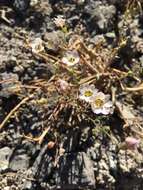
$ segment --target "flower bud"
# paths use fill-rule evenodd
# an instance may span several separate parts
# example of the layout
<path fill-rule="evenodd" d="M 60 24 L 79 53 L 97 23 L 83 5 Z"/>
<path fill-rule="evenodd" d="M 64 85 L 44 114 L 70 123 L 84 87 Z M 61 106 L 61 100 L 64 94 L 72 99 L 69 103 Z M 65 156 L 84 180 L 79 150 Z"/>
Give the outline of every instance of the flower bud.
<path fill-rule="evenodd" d="M 61 91 L 65 91 L 69 89 L 69 83 L 64 80 L 60 79 L 58 79 L 57 84 L 60 90 Z"/>
<path fill-rule="evenodd" d="M 125 140 L 126 146 L 127 148 L 133 150 L 137 148 L 140 142 L 140 140 L 133 137 L 127 137 Z"/>

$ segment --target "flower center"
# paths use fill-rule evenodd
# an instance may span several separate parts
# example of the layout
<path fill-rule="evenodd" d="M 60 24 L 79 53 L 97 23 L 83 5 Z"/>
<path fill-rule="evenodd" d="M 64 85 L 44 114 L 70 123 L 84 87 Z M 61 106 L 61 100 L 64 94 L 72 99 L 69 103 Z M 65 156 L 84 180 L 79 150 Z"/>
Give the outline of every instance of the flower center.
<path fill-rule="evenodd" d="M 87 91 L 85 91 L 84 96 L 89 97 L 93 95 L 93 92 L 89 90 Z"/>
<path fill-rule="evenodd" d="M 42 45 L 41 44 L 37 44 L 35 47 L 36 50 L 41 50 L 42 49 Z"/>
<path fill-rule="evenodd" d="M 69 57 L 69 60 L 68 58 L 69 62 L 73 63 L 75 60 L 75 58 L 73 57 Z"/>
<path fill-rule="evenodd" d="M 96 108 L 97 106 L 98 108 L 103 106 L 104 102 L 104 101 L 99 98 L 98 97 L 95 101 Z"/>

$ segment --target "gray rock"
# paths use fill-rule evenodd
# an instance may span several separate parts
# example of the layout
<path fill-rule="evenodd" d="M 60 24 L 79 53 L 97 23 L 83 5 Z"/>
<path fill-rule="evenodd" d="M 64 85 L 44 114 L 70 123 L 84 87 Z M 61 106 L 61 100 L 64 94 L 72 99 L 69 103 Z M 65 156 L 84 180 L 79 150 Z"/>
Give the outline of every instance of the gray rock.
<path fill-rule="evenodd" d="M 45 145 L 45 146 L 41 148 L 40 152 L 35 161 L 31 169 L 31 177 L 32 175 L 40 182 L 42 182 L 50 176 L 53 168 L 53 159 L 52 157 L 48 155 L 47 145 Z"/>
<path fill-rule="evenodd" d="M 67 135 L 63 140 L 63 148 L 64 148 L 66 152 L 73 152 L 77 150 L 75 149 L 77 149 L 79 145 L 79 141 L 80 133 L 79 129 L 75 128 L 76 129 L 70 130 L 67 131 Z"/>
<path fill-rule="evenodd" d="M 16 86 L 17 83 L 18 85 L 18 75 L 16 74 L 4 72 L 5 73 L 1 73 L 0 78 L 5 81 L 7 81 L 2 84 L 2 90 L 0 92 L 0 96 L 7 97 L 11 96 L 10 95 L 14 94 Z"/>
<path fill-rule="evenodd" d="M 116 36 L 114 32 L 109 32 L 105 34 L 106 37 L 112 39 L 114 39 Z"/>
<path fill-rule="evenodd" d="M 57 180 L 57 188 L 66 189 L 66 190 L 71 189 L 75 189 L 81 187 L 95 188 L 95 179 L 93 167 L 93 164 L 89 157 L 84 152 L 80 152 L 78 153 L 74 153 L 66 154 L 61 157 L 59 161 L 59 166 Z"/>
<path fill-rule="evenodd" d="M 0 151 L 0 172 L 1 172 L 9 168 L 9 160 L 12 153 L 12 150 L 8 147 L 3 147 L 5 148 L 1 148 Z"/>
<path fill-rule="evenodd" d="M 18 155 L 16 154 L 12 159 L 9 166 L 12 170 L 16 171 L 21 170 L 28 169 L 29 165 L 29 158 L 26 154 Z"/>
<path fill-rule="evenodd" d="M 33 185 L 32 182 L 27 180 L 27 181 L 24 182 L 22 190 L 31 190 Z"/>
<path fill-rule="evenodd" d="M 143 67 L 143 54 L 139 59 L 142 67 Z"/>
<path fill-rule="evenodd" d="M 63 45 L 64 42 L 65 44 L 65 37 L 63 32 L 59 31 L 55 31 L 51 32 L 45 33 L 44 37 L 45 43 L 45 47 L 49 50 L 54 51 L 52 52 L 57 52 L 59 49 L 61 45 Z"/>
<path fill-rule="evenodd" d="M 89 14 L 90 16 L 90 20 L 92 24 L 92 25 L 96 24 L 98 28 L 102 31 L 109 31 L 112 27 L 113 23 L 113 19 L 116 12 L 116 9 L 114 5 L 105 5 L 100 2 L 102 1 L 93 1 L 92 3 L 88 4 L 85 8 L 85 12 Z"/>
<path fill-rule="evenodd" d="M 3 190 L 10 190 L 10 187 L 8 185 L 6 188 L 5 186 Z"/>

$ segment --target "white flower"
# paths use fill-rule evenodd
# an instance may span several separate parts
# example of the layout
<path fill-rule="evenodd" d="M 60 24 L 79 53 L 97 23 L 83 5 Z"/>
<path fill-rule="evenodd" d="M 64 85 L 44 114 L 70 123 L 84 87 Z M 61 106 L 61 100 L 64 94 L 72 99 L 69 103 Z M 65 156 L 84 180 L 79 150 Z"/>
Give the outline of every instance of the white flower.
<path fill-rule="evenodd" d="M 73 66 L 78 63 L 79 63 L 80 59 L 78 52 L 75 50 L 71 51 L 67 51 L 62 59 L 62 63 L 63 63 L 69 66 Z"/>
<path fill-rule="evenodd" d="M 65 26 L 65 22 L 66 20 L 62 17 L 64 16 L 61 15 L 57 16 L 55 19 L 54 17 L 54 22 L 57 27 L 61 27 L 61 28 Z"/>
<path fill-rule="evenodd" d="M 112 101 L 108 100 L 110 99 L 110 95 L 105 95 L 105 94 L 101 92 L 97 92 L 95 96 L 93 98 L 91 102 L 91 106 L 92 110 L 95 114 L 101 114 L 99 113 L 106 115 L 112 113 L 113 113 L 113 105 Z"/>
<path fill-rule="evenodd" d="M 90 84 L 83 84 L 85 85 L 81 85 L 81 87 L 79 89 L 80 93 L 79 97 L 81 100 L 85 100 L 87 102 L 91 102 L 92 99 L 98 91 L 93 84 L 89 85 Z"/>
<path fill-rule="evenodd" d="M 43 42 L 40 38 L 36 38 L 30 45 L 31 45 L 32 51 L 34 53 L 38 53 L 43 51 L 44 49 Z"/>

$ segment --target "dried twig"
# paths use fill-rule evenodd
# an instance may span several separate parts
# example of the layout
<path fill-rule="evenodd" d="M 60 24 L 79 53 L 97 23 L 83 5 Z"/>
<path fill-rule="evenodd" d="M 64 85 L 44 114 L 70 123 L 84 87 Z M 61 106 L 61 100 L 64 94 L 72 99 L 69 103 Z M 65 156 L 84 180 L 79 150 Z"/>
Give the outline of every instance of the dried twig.
<path fill-rule="evenodd" d="M 28 100 L 34 95 L 32 95 L 30 96 L 25 98 L 18 104 L 13 108 L 5 118 L 1 124 L 0 125 L 0 130 L 3 128 L 13 114 L 19 109 L 21 105 L 25 104 L 27 101 Z"/>
<path fill-rule="evenodd" d="M 99 71 L 91 64 L 89 63 L 91 62 L 86 61 L 84 57 L 82 56 L 81 56 L 86 66 L 94 73 L 99 73 Z"/>
<path fill-rule="evenodd" d="M 133 87 L 124 87 L 124 86 L 120 81 L 121 88 L 126 91 L 131 92 L 136 92 L 143 91 L 143 84 L 142 82 L 139 86 Z"/>
<path fill-rule="evenodd" d="M 6 12 L 9 12 L 7 11 L 3 9 L 4 10 L 0 10 L 1 14 L 0 16 L 2 20 L 3 19 L 6 23 L 11 24 L 11 22 L 6 16 Z"/>
<path fill-rule="evenodd" d="M 25 138 L 31 141 L 34 141 L 39 143 L 37 144 L 42 144 L 43 141 L 46 135 L 49 131 L 50 129 L 50 125 L 49 127 L 45 129 L 39 137 L 34 138 L 24 135 L 22 136 Z"/>

